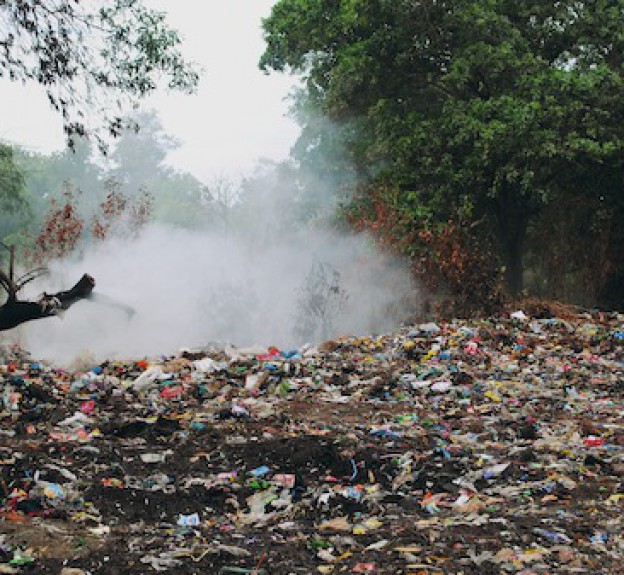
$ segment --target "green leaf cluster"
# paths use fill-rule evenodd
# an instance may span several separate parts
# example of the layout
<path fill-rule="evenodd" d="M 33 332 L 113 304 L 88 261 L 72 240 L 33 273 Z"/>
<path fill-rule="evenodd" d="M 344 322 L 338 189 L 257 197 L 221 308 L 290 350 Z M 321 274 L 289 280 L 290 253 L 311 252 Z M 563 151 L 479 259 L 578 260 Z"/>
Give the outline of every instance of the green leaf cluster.
<path fill-rule="evenodd" d="M 264 23 L 266 49 L 259 62 L 262 69 L 298 73 L 305 79 L 305 90 L 296 103 L 303 130 L 297 150 L 302 162 L 312 153 L 337 160 L 333 168 L 355 171 L 361 190 L 389 187 L 399 190 L 397 208 L 416 230 L 445 221 L 481 222 L 485 234 L 493 238 L 511 293 L 520 292 L 529 265 L 541 285 L 554 285 L 552 275 L 596 276 L 586 268 L 584 257 L 572 251 L 556 267 L 539 264 L 534 252 L 562 250 L 560 245 L 535 246 L 539 237 L 542 242 L 556 221 L 570 219 L 570 211 L 592 206 L 592 217 L 578 216 L 587 229 L 575 232 L 575 238 L 583 237 L 589 251 L 599 236 L 589 232 L 600 222 L 608 222 L 609 234 L 599 237 L 615 246 L 605 256 L 604 268 L 592 291 L 597 294 L 617 271 L 622 239 L 622 170 L 624 143 L 624 1 L 607 1 L 413 0 L 279 0 Z M 317 130 L 317 117 L 323 117 L 332 129 Z M 370 196 L 361 192 L 352 196 L 365 203 Z M 343 151 L 338 156 L 336 138 Z"/>
<path fill-rule="evenodd" d="M 103 134 L 120 135 L 123 127 L 123 115 L 140 99 L 152 92 L 162 83 L 172 89 L 193 92 L 197 86 L 199 78 L 196 66 L 186 61 L 180 50 L 181 38 L 176 31 L 168 27 L 163 13 L 148 8 L 139 0 L 104 0 L 96 2 L 79 2 L 75 0 L 10 0 L 0 2 L 0 76 L 14 81 L 38 83 L 44 88 L 50 103 L 62 116 L 64 131 L 72 145 L 77 137 L 92 136 L 104 147 Z"/>

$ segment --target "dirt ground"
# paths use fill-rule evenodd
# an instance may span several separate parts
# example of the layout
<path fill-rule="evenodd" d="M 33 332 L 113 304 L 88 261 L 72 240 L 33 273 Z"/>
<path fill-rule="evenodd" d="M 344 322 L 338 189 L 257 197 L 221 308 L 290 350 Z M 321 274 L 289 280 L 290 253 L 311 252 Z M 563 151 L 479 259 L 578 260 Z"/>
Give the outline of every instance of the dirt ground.
<path fill-rule="evenodd" d="M 621 315 L 595 317 L 580 314 L 565 320 L 500 318 L 435 326 L 413 326 L 389 335 L 339 339 L 304 355 L 269 349 L 264 356 L 204 352 L 161 360 L 110 361 L 86 371 L 67 371 L 33 361 L 18 350 L 5 350 L 1 372 L 4 388 L 0 438 L 2 505 L 0 512 L 0 573 L 101 574 L 354 573 L 474 575 L 501 574 L 623 573 L 622 511 L 624 350 Z"/>

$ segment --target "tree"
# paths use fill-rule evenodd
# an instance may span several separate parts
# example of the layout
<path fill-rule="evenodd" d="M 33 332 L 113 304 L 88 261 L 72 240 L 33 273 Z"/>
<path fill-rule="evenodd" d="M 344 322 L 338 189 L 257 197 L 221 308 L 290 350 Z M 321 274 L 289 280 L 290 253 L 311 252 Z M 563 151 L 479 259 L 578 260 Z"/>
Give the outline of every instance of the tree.
<path fill-rule="evenodd" d="M 312 264 L 303 282 L 298 291 L 294 335 L 303 341 L 309 341 L 315 339 L 326 340 L 331 337 L 335 322 L 347 303 L 349 296 L 341 285 L 340 273 L 327 263 L 315 260 Z"/>
<path fill-rule="evenodd" d="M 131 196 L 136 194 L 144 187 L 150 188 L 161 179 L 167 177 L 171 171 L 165 164 L 168 153 L 178 148 L 180 144 L 176 139 L 166 133 L 158 116 L 154 110 L 147 110 L 128 117 L 128 123 L 142 126 L 140 130 L 126 129 L 120 133 L 114 147 L 108 156 L 111 166 L 107 171 L 107 176 L 122 185 L 127 195 Z"/>
<path fill-rule="evenodd" d="M 366 184 L 357 196 L 362 203 L 370 199 L 367 190 L 397 188 L 396 205 L 402 224 L 413 230 L 452 220 L 483 223 L 484 233 L 495 236 L 498 253 L 505 266 L 508 289 L 515 295 L 522 289 L 527 234 L 533 232 L 546 206 L 569 205 L 569 198 L 609 197 L 601 206 L 619 204 L 624 144 L 624 37 L 618 31 L 624 15 L 624 2 L 556 2 L 497 0 L 348 0 L 279 0 L 264 23 L 267 48 L 259 63 L 265 70 L 300 72 L 306 81 L 305 97 L 299 100 L 299 110 L 309 109 L 331 120 L 339 130 L 320 134 L 305 118 L 299 149 L 303 155 L 336 145 L 330 139 L 338 134 L 346 152 L 345 162 Z"/>
<path fill-rule="evenodd" d="M 179 49 L 181 41 L 178 33 L 167 26 L 164 13 L 146 8 L 140 0 L 103 0 L 99 2 L 80 2 L 76 0 L 11 0 L 0 3 L 0 76 L 16 81 L 38 83 L 44 88 L 51 104 L 62 116 L 69 144 L 78 136 L 94 136 L 100 144 L 104 144 L 102 129 L 110 135 L 117 136 L 122 128 L 123 108 L 152 92 L 162 83 L 172 89 L 194 91 L 198 82 L 198 75 L 194 67 L 184 59 Z"/>
<path fill-rule="evenodd" d="M 61 202 L 67 186 L 71 186 L 80 196 L 80 202 L 75 205 L 83 218 L 89 217 L 102 200 L 105 194 L 104 178 L 101 167 L 96 164 L 96 156 L 89 141 L 84 138 L 76 138 L 73 149 L 67 149 L 47 155 L 16 149 L 16 161 L 23 173 L 27 191 L 26 198 L 32 213 L 30 231 L 34 232 L 39 229 L 42 220 L 48 210 L 51 198 Z"/>
<path fill-rule="evenodd" d="M 126 239 L 137 239 L 151 220 L 153 204 L 153 197 L 146 190 L 130 199 L 121 192 L 120 185 L 113 181 L 107 184 L 108 192 L 104 200 L 99 207 L 99 213 L 94 216 L 90 228 L 91 235 L 95 240 L 103 241 L 113 236 Z"/>
<path fill-rule="evenodd" d="M 8 211 L 13 211 L 24 202 L 23 191 L 24 193 L 24 178 L 22 173 L 16 164 L 13 149 L 9 146 L 4 144 L 0 144 L 0 209 Z"/>
<path fill-rule="evenodd" d="M 167 155 L 178 148 L 180 144 L 175 138 L 166 133 L 159 118 L 154 110 L 146 110 L 132 117 L 132 121 L 142 127 L 139 131 L 127 129 L 122 132 L 108 156 L 109 166 L 105 173 L 108 180 L 116 183 L 127 198 L 138 201 L 147 190 L 153 199 L 153 209 L 154 219 L 160 222 L 188 227 L 205 224 L 207 219 L 207 204 L 205 196 L 206 189 L 195 177 L 188 173 L 178 171 L 166 164 Z"/>
<path fill-rule="evenodd" d="M 76 192 L 69 185 L 65 187 L 63 201 L 58 202 L 53 198 L 50 203 L 50 208 L 44 220 L 41 232 L 37 236 L 34 242 L 32 258 L 37 264 L 42 264 L 54 259 L 59 259 L 70 256 L 76 249 L 80 241 L 84 227 L 84 221 L 77 212 Z"/>
<path fill-rule="evenodd" d="M 147 111 L 133 116 L 131 121 L 141 124 L 140 131 L 125 128 L 103 158 L 86 138 L 77 138 L 73 150 L 67 149 L 48 156 L 15 148 L 15 160 L 20 173 L 24 174 L 23 206 L 17 219 L 16 213 L 7 214 L 0 211 L 0 231 L 14 235 L 8 243 L 32 247 L 32 238 L 38 236 L 50 211 L 50 201 L 66 206 L 65 191 L 70 187 L 74 193 L 71 204 L 75 214 L 87 224 L 86 229 L 94 229 L 88 223 L 95 217 L 110 220 L 102 211 L 103 204 L 108 203 L 112 193 L 123 197 L 127 203 L 122 219 L 128 232 L 131 221 L 147 220 L 188 227 L 196 227 L 210 223 L 213 210 L 208 200 L 206 187 L 189 173 L 175 170 L 165 163 L 167 153 L 175 148 L 176 141 L 166 133 L 154 111 Z M 135 233 L 143 230 L 140 226 L 132 228 Z M 101 237 L 102 228 L 94 236 Z M 16 232 L 22 232 L 20 237 L 15 236 Z"/>
<path fill-rule="evenodd" d="M 16 216 L 22 215 L 26 215 L 27 209 L 27 204 L 25 196 L 25 189 L 24 176 L 16 162 L 13 148 L 5 144 L 0 143 L 0 241 L 9 235 L 17 231 L 16 222 Z M 20 220 L 23 218 L 19 217 L 17 219 Z"/>

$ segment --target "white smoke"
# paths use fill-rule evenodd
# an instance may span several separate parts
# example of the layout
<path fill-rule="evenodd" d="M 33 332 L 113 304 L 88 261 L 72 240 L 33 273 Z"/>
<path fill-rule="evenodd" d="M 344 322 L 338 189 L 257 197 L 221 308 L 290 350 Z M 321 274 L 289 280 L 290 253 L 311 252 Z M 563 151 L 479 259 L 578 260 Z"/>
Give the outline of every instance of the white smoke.
<path fill-rule="evenodd" d="M 297 322 L 301 323 L 306 298 L 321 297 L 320 305 L 330 306 L 332 293 L 317 294 L 309 278 L 313 270 L 326 270 L 342 296 L 339 305 L 334 305 L 324 331 L 317 326 L 307 335 L 313 339 L 380 332 L 394 328 L 409 316 L 418 297 L 408 272 L 397 260 L 379 253 L 365 237 L 340 235 L 326 231 L 292 233 L 278 241 L 256 241 L 231 234 L 225 237 L 210 233 L 167 228 L 154 225 L 137 240 L 114 239 L 90 248 L 79 261 L 57 263 L 52 266 L 52 274 L 22 296 L 32 298 L 42 291 L 52 292 L 71 287 L 85 271 L 96 278 L 96 291 L 135 309 L 131 318 L 124 310 L 101 303 L 78 302 L 63 317 L 34 321 L 7 334 L 30 352 L 33 357 L 65 364 L 88 353 L 98 360 L 175 354 L 181 347 L 204 347 L 212 342 L 229 342 L 237 346 L 258 345 L 292 349 L 304 343 Z"/>

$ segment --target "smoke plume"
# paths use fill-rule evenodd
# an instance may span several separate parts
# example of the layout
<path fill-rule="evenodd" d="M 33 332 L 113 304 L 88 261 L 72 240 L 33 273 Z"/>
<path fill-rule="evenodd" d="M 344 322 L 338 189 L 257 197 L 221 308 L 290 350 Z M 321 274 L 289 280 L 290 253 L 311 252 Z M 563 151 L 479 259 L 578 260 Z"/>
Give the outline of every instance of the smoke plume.
<path fill-rule="evenodd" d="M 387 331 L 407 319 L 417 298 L 409 273 L 399 261 L 379 253 L 366 237 L 342 235 L 326 230 L 292 232 L 281 237 L 254 241 L 254 233 L 239 235 L 183 230 L 153 225 L 136 240 L 114 239 L 90 247 L 79 260 L 59 262 L 52 266 L 50 276 L 23 296 L 33 298 L 38 292 L 69 288 L 85 271 L 96 277 L 96 292 L 109 299 L 102 302 L 79 302 L 61 317 L 32 322 L 9 334 L 35 357 L 67 364 L 77 357 L 90 354 L 95 361 L 173 354 L 184 348 L 201 348 L 216 342 L 228 342 L 236 346 L 273 345 L 288 349 L 342 335 L 353 335 Z M 135 313 L 110 305 L 110 300 L 131 307 Z"/>

